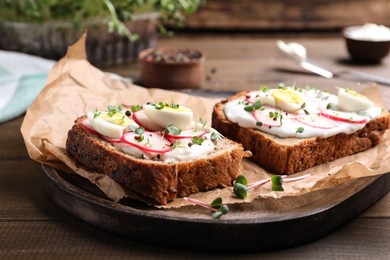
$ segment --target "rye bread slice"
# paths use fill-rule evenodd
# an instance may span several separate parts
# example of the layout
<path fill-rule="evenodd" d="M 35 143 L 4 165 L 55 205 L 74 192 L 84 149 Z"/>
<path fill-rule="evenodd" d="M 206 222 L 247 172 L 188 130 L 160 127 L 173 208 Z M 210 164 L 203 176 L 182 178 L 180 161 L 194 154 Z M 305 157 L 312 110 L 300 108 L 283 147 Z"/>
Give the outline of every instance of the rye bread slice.
<path fill-rule="evenodd" d="M 77 119 L 71 130 L 69 130 L 66 145 L 67 152 L 82 166 L 107 175 L 132 191 L 140 195 L 138 198 L 149 204 L 158 205 L 165 205 L 170 201 L 177 197 L 184 197 L 197 192 L 230 186 L 240 173 L 242 159 L 248 156 L 248 152 L 245 152 L 241 144 L 229 140 L 225 138 L 218 140 L 215 150 L 210 154 L 204 157 L 200 157 L 188 162 L 172 163 L 165 163 L 158 161 L 143 159 L 138 159 L 117 149 L 114 145 L 85 130 L 81 125 L 82 120 L 86 118 L 85 116 Z"/>
<path fill-rule="evenodd" d="M 369 122 L 363 129 L 351 134 L 345 134 L 341 133 L 327 138 L 319 138 L 321 137 L 298 139 L 300 138 L 283 138 L 254 129 L 241 127 L 236 123 L 229 121 L 224 112 L 224 105 L 228 102 L 237 99 L 245 97 L 249 91 L 241 92 L 218 103 L 213 107 L 212 122 L 212 127 L 228 138 L 242 144 L 246 150 L 251 151 L 253 155 L 249 158 L 257 164 L 270 172 L 280 174 L 291 174 L 350 155 L 366 150 L 378 144 L 385 130 L 390 128 L 390 117 L 389 113 L 385 112 L 379 117 Z"/>

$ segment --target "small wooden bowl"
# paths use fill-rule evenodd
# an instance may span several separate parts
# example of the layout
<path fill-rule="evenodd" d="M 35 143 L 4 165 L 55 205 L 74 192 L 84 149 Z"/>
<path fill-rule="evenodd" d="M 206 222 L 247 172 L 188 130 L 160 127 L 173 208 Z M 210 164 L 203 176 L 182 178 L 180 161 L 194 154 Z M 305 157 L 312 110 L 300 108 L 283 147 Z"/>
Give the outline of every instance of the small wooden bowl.
<path fill-rule="evenodd" d="M 141 72 L 140 75 L 140 84 L 146 87 L 150 87 L 170 89 L 200 88 L 204 80 L 204 62 L 205 58 L 202 52 L 197 50 L 180 48 L 149 48 L 139 53 L 140 67 Z"/>
<path fill-rule="evenodd" d="M 352 38 L 348 35 L 351 31 L 359 29 L 362 26 L 350 26 L 343 30 L 342 34 L 345 40 L 347 49 L 352 59 L 358 62 L 365 63 L 371 63 L 373 64 L 378 63 L 387 56 L 390 50 L 390 41 L 388 40 L 377 41 L 363 40 Z"/>

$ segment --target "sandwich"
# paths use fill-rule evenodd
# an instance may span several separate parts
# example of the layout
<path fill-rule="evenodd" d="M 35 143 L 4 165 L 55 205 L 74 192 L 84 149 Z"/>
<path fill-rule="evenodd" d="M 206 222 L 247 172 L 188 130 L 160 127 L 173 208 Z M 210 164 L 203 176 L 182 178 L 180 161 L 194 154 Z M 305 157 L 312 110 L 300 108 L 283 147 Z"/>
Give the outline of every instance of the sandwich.
<path fill-rule="evenodd" d="M 177 197 L 184 197 L 194 193 L 231 186 L 236 178 L 240 175 L 242 159 L 250 155 L 249 151 L 245 152 L 241 144 L 228 140 L 215 130 L 206 126 L 206 122 L 194 122 L 192 110 L 179 104 L 160 102 L 129 106 L 108 106 L 107 110 L 100 110 L 96 109 L 76 119 L 73 127 L 69 130 L 66 145 L 67 152 L 80 165 L 94 171 L 107 175 L 127 188 L 137 196 L 134 197 L 151 205 L 165 205 Z"/>
<path fill-rule="evenodd" d="M 253 155 L 250 159 L 257 164 L 271 173 L 282 174 L 291 174 L 369 149 L 379 143 L 383 134 L 390 126 L 390 118 L 389 113 L 366 97 L 351 89 L 339 88 L 337 95 L 331 94 L 312 87 L 302 88 L 281 84 L 276 88 L 260 87 L 259 90 L 241 92 L 218 103 L 213 107 L 212 122 L 212 127 L 228 138 L 241 143 L 245 149 L 251 151 Z"/>

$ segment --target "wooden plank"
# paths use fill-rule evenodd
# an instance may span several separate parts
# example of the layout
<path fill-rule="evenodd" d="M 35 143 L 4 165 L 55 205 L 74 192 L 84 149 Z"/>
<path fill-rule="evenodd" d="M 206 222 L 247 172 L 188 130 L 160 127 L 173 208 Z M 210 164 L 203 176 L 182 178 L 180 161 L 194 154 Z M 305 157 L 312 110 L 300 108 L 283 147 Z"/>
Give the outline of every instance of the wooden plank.
<path fill-rule="evenodd" d="M 28 156 L 20 130 L 21 122 L 22 124 L 23 117 L 20 117 L 13 120 L 4 123 L 0 125 L 0 147 L 3 149 L 0 149 L 0 159 L 7 158 L 27 158 Z"/>
<path fill-rule="evenodd" d="M 43 175 L 41 165 L 33 160 L 28 159 L 24 160 L 0 160 L 0 199 L 0 221 L 23 221 L 59 219 L 66 219 L 73 218 L 60 208 L 46 196 L 43 186 Z"/>
<path fill-rule="evenodd" d="M 178 245 L 172 245 L 172 248 L 156 246 L 133 241 L 108 233 L 79 221 L 66 221 L 58 222 L 45 221 L 41 222 L 0 222 L 0 257 L 7 259 L 18 257 L 41 258 L 53 258 L 57 257 L 66 258 L 76 258 L 80 259 L 89 258 L 152 258 L 197 259 L 205 257 L 212 258 L 220 257 L 225 258 L 234 256 L 223 252 L 218 253 L 186 250 L 173 248 Z M 332 259 L 336 258 L 349 259 L 386 259 L 390 254 L 388 243 L 390 239 L 390 219 L 357 219 L 335 232 L 324 238 L 314 242 L 297 247 L 283 250 L 267 252 L 247 253 L 240 254 L 240 257 L 265 258 L 272 258 L 276 257 L 290 259 Z"/>
<path fill-rule="evenodd" d="M 244 30 L 322 30 L 339 29 L 345 26 L 370 22 L 385 24 L 389 24 L 388 15 L 390 8 L 390 2 L 386 0 L 321 0 L 317 1 L 305 0 L 297 0 L 293 1 L 287 0 L 208 0 L 206 5 L 202 6 L 197 13 L 189 17 L 186 22 L 187 28 L 196 29 Z"/>

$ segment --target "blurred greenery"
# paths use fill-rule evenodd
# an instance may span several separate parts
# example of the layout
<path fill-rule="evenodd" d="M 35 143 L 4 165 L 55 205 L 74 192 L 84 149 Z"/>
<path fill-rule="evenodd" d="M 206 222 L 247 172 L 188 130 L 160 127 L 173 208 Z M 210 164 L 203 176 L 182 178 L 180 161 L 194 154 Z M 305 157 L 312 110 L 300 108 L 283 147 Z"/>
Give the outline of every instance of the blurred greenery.
<path fill-rule="evenodd" d="M 70 20 L 77 22 L 98 17 L 107 17 L 110 19 L 109 24 L 109 30 L 114 31 L 122 35 L 132 36 L 128 29 L 124 27 L 124 22 L 131 21 L 135 13 L 136 14 L 153 11 L 159 13 L 162 24 L 179 27 L 183 26 L 186 16 L 197 11 L 198 7 L 206 1 L 204 0 L 0 0 L 0 20 L 19 22 L 32 22 L 65 21 Z M 165 30 L 163 26 L 159 26 L 161 30 Z"/>

